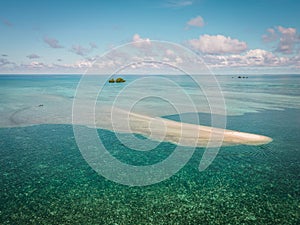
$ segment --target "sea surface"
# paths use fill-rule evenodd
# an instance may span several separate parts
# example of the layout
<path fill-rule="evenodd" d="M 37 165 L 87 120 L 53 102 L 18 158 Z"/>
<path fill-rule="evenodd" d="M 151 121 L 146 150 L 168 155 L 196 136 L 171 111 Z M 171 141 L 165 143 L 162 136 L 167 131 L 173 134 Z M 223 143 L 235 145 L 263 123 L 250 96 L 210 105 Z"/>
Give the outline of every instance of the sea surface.
<path fill-rule="evenodd" d="M 184 167 L 171 177 L 161 182 L 146 186 L 128 186 L 116 183 L 100 175 L 91 168 L 82 155 L 77 145 L 72 126 L 72 107 L 81 77 L 77 75 L 0 75 L 0 224 L 300 224 L 300 75 L 251 75 L 240 79 L 236 75 L 216 76 L 217 82 L 204 82 L 202 88 L 188 76 L 156 76 L 152 79 L 147 76 L 125 75 L 126 82 L 101 85 L 103 78 L 96 76 L 89 89 L 100 89 L 96 105 L 118 104 L 119 109 L 133 103 L 141 93 L 148 92 L 149 96 L 134 103 L 131 108 L 135 112 L 182 121 L 175 106 L 166 98 L 159 96 L 176 96 L 180 108 L 184 108 L 185 122 L 196 123 L 193 119 L 197 113 L 198 124 L 212 126 L 209 99 L 217 97 L 212 93 L 204 93 L 212 87 L 219 87 L 225 102 L 226 114 L 221 116 L 226 119 L 228 129 L 264 135 L 273 138 L 272 142 L 265 145 L 255 146 L 240 145 L 220 148 L 218 155 L 207 169 L 200 172 L 198 167 L 205 148 L 196 148 L 192 157 Z M 110 154 L 124 163 L 137 166 L 151 165 L 166 159 L 177 146 L 167 142 L 157 143 L 156 147 L 149 151 L 136 151 L 127 146 L 118 139 L 118 132 L 103 128 L 97 128 L 98 134 Z M 192 112 L 188 102 L 179 93 L 186 93 L 194 103 Z M 142 135 L 135 135 L 140 140 L 147 140 Z M 157 82 L 159 77 L 165 82 Z M 145 82 L 138 83 L 143 78 Z M 124 87 L 128 87 L 126 94 Z M 86 98 L 90 97 L 86 91 Z"/>

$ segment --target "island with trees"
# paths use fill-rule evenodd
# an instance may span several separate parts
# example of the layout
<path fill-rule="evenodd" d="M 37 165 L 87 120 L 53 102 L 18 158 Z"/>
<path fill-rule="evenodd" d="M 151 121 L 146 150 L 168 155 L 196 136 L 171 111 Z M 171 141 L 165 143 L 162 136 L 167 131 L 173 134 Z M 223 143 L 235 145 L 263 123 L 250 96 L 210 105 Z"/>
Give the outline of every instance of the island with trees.
<path fill-rule="evenodd" d="M 109 83 L 121 83 L 126 82 L 126 80 L 122 78 L 118 77 L 120 78 L 115 79 L 113 78 L 109 80 Z"/>

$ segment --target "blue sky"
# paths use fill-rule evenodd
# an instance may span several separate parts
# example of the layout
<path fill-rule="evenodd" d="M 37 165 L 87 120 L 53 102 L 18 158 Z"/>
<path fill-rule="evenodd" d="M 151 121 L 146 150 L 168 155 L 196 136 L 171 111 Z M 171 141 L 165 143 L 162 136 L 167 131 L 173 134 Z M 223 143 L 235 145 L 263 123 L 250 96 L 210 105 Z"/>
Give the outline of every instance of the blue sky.
<path fill-rule="evenodd" d="M 241 71 L 250 71 L 254 73 L 300 73 L 300 50 L 299 46 L 300 36 L 300 1 L 294 0 L 230 0 L 226 1 L 216 0 L 123 0 L 106 0 L 73 1 L 61 0 L 28 0 L 24 1 L 14 0 L 0 0 L 0 73 L 82 73 L 88 66 L 91 59 L 118 45 L 133 41 L 134 35 L 138 39 L 144 39 L 168 41 L 184 45 L 203 57 L 204 61 L 214 70 L 218 73 L 233 73 Z"/>

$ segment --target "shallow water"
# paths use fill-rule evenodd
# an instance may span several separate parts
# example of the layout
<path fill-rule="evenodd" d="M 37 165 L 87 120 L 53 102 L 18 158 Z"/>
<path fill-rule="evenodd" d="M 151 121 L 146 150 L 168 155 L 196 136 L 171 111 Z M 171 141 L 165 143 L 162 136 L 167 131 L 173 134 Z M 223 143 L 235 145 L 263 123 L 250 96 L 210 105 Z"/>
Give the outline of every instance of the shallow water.
<path fill-rule="evenodd" d="M 42 104 L 45 109 L 65 103 L 65 108 L 57 108 L 63 113 L 70 112 L 69 105 L 75 93 L 76 83 L 79 77 L 15 77 L 1 77 L 1 102 L 0 157 L 0 199 L 1 203 L 0 216 L 2 224 L 175 224 L 298 224 L 300 219 L 300 148 L 299 87 L 299 76 L 252 77 L 247 80 L 239 80 L 226 77 L 219 78 L 228 108 L 227 128 L 246 132 L 263 134 L 273 138 L 273 142 L 262 146 L 244 146 L 222 147 L 215 160 L 205 171 L 199 172 L 198 167 L 204 148 L 197 148 L 191 160 L 176 174 L 163 182 L 143 187 L 130 187 L 118 184 L 104 178 L 93 171 L 83 158 L 75 142 L 72 126 L 65 124 L 48 124 L 20 127 L 26 125 L 16 111 Z M 151 151 L 135 151 L 124 146 L 112 131 L 98 128 L 99 136 L 112 155 L 121 161 L 134 165 L 151 165 L 168 157 L 176 146 L 164 141 Z M 196 92 L 189 80 L 182 77 L 172 77 L 190 92 Z M 198 113 L 201 125 L 211 125 L 210 116 L 204 112 Z M 164 117 L 179 121 L 179 116 L 174 113 L 165 114 L 160 112 Z M 114 94 L 107 90 L 106 99 L 114 98 Z M 14 113 L 15 123 L 7 119 Z M 152 99 L 141 103 L 140 109 L 144 103 L 151 105 Z M 133 76 L 128 78 L 128 82 L 137 78 Z M 138 139 L 145 138 L 137 134 Z M 172 108 L 165 111 L 172 112 Z"/>

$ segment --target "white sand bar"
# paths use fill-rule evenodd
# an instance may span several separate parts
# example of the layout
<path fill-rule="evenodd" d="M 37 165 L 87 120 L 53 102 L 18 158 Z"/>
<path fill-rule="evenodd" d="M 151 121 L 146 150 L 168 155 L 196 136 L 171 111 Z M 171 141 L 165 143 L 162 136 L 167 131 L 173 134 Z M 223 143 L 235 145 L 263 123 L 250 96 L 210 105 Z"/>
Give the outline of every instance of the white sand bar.
<path fill-rule="evenodd" d="M 108 127 L 109 129 L 120 132 L 137 133 L 152 139 L 162 141 L 166 141 L 180 145 L 187 146 L 192 146 L 205 147 L 209 144 L 210 147 L 239 145 L 241 144 L 246 145 L 259 145 L 266 144 L 272 141 L 272 139 L 266 136 L 229 130 L 198 125 L 178 122 L 171 120 L 158 117 L 152 117 L 135 113 L 129 112 L 114 108 L 112 111 L 112 127 Z M 99 122 L 97 126 L 103 127 Z"/>

